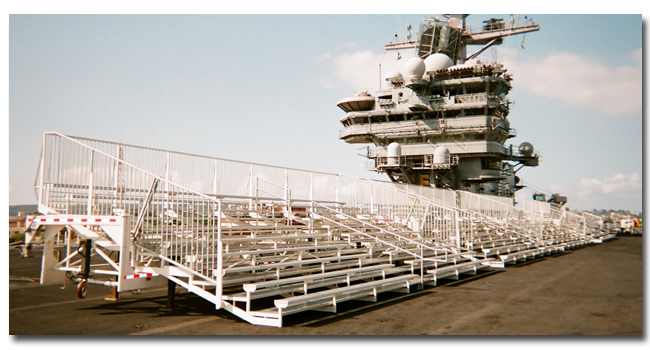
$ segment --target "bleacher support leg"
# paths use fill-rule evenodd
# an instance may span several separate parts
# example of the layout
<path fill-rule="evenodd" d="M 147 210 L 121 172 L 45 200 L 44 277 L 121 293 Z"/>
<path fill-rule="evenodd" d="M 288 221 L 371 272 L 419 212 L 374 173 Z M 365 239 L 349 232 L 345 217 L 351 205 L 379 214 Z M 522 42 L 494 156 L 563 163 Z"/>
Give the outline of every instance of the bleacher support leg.
<path fill-rule="evenodd" d="M 174 300 L 176 283 L 170 279 L 168 280 L 167 297 L 167 305 L 166 305 L 168 309 L 172 309 L 174 305 Z"/>

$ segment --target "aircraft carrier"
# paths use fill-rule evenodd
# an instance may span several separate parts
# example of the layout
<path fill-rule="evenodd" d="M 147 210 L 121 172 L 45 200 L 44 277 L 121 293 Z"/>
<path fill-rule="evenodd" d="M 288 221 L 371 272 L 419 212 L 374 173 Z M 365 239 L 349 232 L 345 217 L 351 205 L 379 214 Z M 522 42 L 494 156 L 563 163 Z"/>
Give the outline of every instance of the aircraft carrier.
<path fill-rule="evenodd" d="M 385 174 L 394 182 L 453 189 L 513 198 L 515 191 L 522 188 L 515 173 L 524 166 L 533 167 L 539 165 L 539 158 L 530 142 L 524 142 L 518 145 L 505 145 L 506 141 L 516 136 L 516 131 L 509 123 L 510 102 L 507 96 L 512 87 L 512 77 L 501 63 L 483 61 L 477 56 L 489 48 L 502 43 L 505 37 L 520 35 L 540 30 L 540 25 L 527 21 L 519 26 L 513 21 L 507 26 L 502 19 L 488 19 L 480 31 L 470 32 L 466 24 L 467 15 L 449 15 L 425 20 L 420 27 L 418 40 L 411 40 L 410 26 L 406 41 L 389 43 L 384 47 L 388 50 L 415 50 L 414 56 L 407 61 L 403 72 L 391 71 L 384 76 L 389 88 L 378 92 L 373 96 L 364 91 L 357 92 L 354 96 L 342 99 L 337 105 L 346 113 L 340 120 L 344 128 L 340 138 L 350 144 L 373 144 L 366 154 L 374 163 L 374 171 Z M 474 52 L 468 52 L 470 47 L 478 47 Z"/>
<path fill-rule="evenodd" d="M 512 77 L 500 63 L 480 61 L 479 54 L 510 36 L 539 31 L 539 24 L 489 19 L 479 31 L 470 31 L 465 22 L 467 15 L 450 15 L 424 20 L 416 39 L 386 44 L 386 50 L 416 50 L 402 72 L 388 72 L 385 77 L 388 87 L 374 95 L 362 91 L 337 103 L 343 111 L 341 139 L 351 144 L 368 144 L 366 153 L 374 171 L 388 175 L 390 182 L 185 153 L 48 132 L 44 135 L 35 184 L 40 215 L 28 218 L 22 257 L 34 256 L 30 248 L 38 243 L 41 272 L 38 281 L 51 292 L 43 296 L 43 307 L 60 305 L 51 288 L 73 283 L 72 293 L 84 300 L 100 286 L 111 288 L 115 303 L 129 293 L 166 290 L 166 307 L 173 310 L 177 287 L 203 300 L 203 305 L 254 325 L 282 328 L 297 316 L 307 312 L 339 313 L 347 303 L 378 303 L 384 293 L 422 293 L 434 287 L 473 276 L 492 275 L 509 267 L 547 259 L 614 239 L 598 216 L 566 209 L 562 196 L 553 196 L 551 201 L 532 197 L 515 204 L 514 193 L 522 187 L 515 173 L 524 166 L 537 166 L 540 160 L 531 143 L 505 144 L 516 135 L 508 120 Z M 14 312 L 37 309 L 16 304 Z M 468 53 L 470 46 L 480 46 L 472 53 Z"/>

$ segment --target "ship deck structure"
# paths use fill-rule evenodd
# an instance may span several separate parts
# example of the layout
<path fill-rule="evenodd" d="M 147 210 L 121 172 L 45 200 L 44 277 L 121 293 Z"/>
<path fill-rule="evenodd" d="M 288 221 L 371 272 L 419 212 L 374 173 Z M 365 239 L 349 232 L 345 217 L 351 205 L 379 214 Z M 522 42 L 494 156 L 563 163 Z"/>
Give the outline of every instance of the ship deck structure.
<path fill-rule="evenodd" d="M 501 19 L 489 19 L 480 32 L 469 32 L 465 22 L 467 15 L 449 15 L 442 19 L 425 20 L 420 29 L 419 40 L 411 40 L 410 32 L 407 41 L 387 44 L 386 50 L 414 49 L 416 54 L 406 62 L 404 72 L 389 72 L 384 76 L 389 88 L 378 92 L 374 97 L 362 90 L 353 96 L 339 101 L 338 106 L 346 113 L 340 120 L 344 128 L 340 135 L 341 139 L 350 144 L 370 144 L 367 155 L 374 163 L 374 171 L 385 174 L 394 182 L 432 186 L 514 198 L 515 192 L 523 187 L 515 174 L 524 166 L 533 167 L 539 165 L 539 156 L 528 141 L 517 146 L 505 145 L 506 141 L 516 136 L 516 131 L 509 123 L 510 102 L 507 96 L 512 87 L 512 78 L 503 65 L 497 62 L 487 63 L 477 58 L 480 53 L 493 46 L 502 43 L 504 37 L 538 31 L 540 26 L 532 22 L 517 26 L 513 21 L 507 28 Z M 468 47 L 480 45 L 477 51 L 468 55 Z"/>
<path fill-rule="evenodd" d="M 514 133 L 507 119 L 510 77 L 501 65 L 479 63 L 464 52 L 467 44 L 494 45 L 508 32 L 516 33 L 537 30 L 539 26 L 505 27 L 496 19 L 489 22 L 481 33 L 467 34 L 463 29 L 463 16 L 452 15 L 446 20 L 426 21 L 419 41 L 410 41 L 420 52 L 405 74 L 389 74 L 390 89 L 376 94 L 360 93 L 337 103 L 344 110 L 342 140 L 351 143 L 373 143 L 377 150 L 369 153 L 377 172 L 386 173 L 391 181 L 374 181 L 345 175 L 274 166 L 65 135 L 57 132 L 45 132 L 35 185 L 40 215 L 29 218 L 24 255 L 29 254 L 28 246 L 39 240 L 43 245 L 41 284 L 75 283 L 79 299 L 86 297 L 88 283 L 112 287 L 116 294 L 134 289 L 167 287 L 170 301 L 177 285 L 252 324 L 281 327 L 285 316 L 310 310 L 336 313 L 338 304 L 351 300 L 377 301 L 378 293 L 428 288 L 445 279 L 455 279 L 612 239 L 599 216 L 569 210 L 560 204 L 528 199 L 514 203 L 517 167 L 538 165 L 538 157 L 529 144 L 512 147 L 504 144 Z"/>

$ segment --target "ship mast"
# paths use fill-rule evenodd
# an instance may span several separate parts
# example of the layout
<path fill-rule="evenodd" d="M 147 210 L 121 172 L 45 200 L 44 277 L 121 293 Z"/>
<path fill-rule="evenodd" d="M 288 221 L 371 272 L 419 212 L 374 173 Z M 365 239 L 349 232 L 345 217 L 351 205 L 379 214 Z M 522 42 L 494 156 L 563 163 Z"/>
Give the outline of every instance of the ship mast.
<path fill-rule="evenodd" d="M 445 15 L 443 20 L 437 17 L 430 19 L 425 19 L 420 28 L 420 40 L 412 40 L 410 36 L 410 23 L 407 28 L 408 34 L 406 41 L 392 42 L 385 45 L 385 50 L 397 50 L 416 49 L 417 55 L 424 59 L 433 53 L 442 52 L 446 54 L 456 63 L 462 63 L 477 56 L 491 46 L 502 44 L 505 37 L 539 31 L 539 26 L 526 18 L 523 24 L 518 24 L 513 14 L 508 25 L 504 24 L 503 19 L 493 18 L 483 21 L 484 25 L 480 31 L 473 32 L 469 31 L 466 25 L 466 18 L 470 15 L 453 14 Z M 482 45 L 480 49 L 466 57 L 467 45 Z"/>

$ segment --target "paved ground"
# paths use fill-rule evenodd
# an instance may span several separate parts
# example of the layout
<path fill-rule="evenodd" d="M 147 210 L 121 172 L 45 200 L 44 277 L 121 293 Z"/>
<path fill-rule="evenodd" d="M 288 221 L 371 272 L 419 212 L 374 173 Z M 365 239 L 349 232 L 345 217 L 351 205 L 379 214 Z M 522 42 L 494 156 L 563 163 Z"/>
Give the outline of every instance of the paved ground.
<path fill-rule="evenodd" d="M 214 310 L 213 305 L 189 293 L 177 295 L 175 310 L 165 310 L 166 289 L 146 290 L 139 294 L 121 293 L 122 301 L 108 301 L 103 299 L 112 295 L 109 287 L 88 286 L 88 297 L 82 301 L 76 298 L 74 285 L 41 286 L 37 284 L 40 267 L 40 251 L 35 251 L 35 258 L 20 258 L 17 249 L 10 249 L 9 328 L 9 335 L 127 335 L 131 334 L 150 335 L 578 335 L 643 335 L 643 295 L 642 237 L 620 237 L 612 241 L 575 250 L 568 253 L 550 256 L 456 281 L 408 294 L 388 293 L 381 295 L 378 303 L 352 302 L 340 304 L 338 314 L 310 312 L 284 317 L 285 328 L 275 328 L 250 325 L 227 312 Z M 624 339 L 636 343 L 645 341 L 638 336 Z"/>

